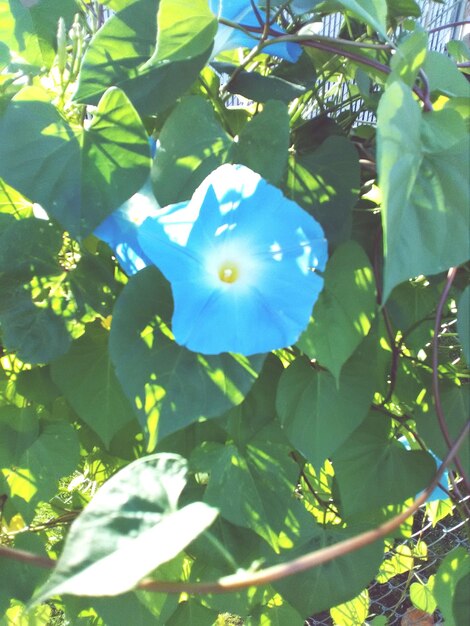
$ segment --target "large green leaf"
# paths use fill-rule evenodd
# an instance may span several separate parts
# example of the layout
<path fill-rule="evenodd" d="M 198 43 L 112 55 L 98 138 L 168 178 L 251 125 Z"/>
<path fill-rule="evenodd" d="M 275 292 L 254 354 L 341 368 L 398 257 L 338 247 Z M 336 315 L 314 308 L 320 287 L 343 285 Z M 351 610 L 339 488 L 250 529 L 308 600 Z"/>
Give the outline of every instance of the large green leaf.
<path fill-rule="evenodd" d="M 273 184 L 278 185 L 283 178 L 287 163 L 289 143 L 289 118 L 287 108 L 281 101 L 268 101 L 265 105 L 262 112 L 253 117 L 251 121 L 243 128 L 239 135 L 238 140 L 233 146 L 230 155 L 232 162 L 244 164 L 251 169 Z"/>
<path fill-rule="evenodd" d="M 156 64 L 160 61 L 168 60 L 177 61 L 188 59 L 205 53 L 212 44 L 218 26 L 216 16 L 210 11 L 207 0 L 192 0 L 188 2 L 184 0 L 159 0 L 157 27 L 157 46 L 154 54 L 148 64 Z"/>
<path fill-rule="evenodd" d="M 369 346 L 370 337 L 368 337 L 345 364 L 337 383 L 329 372 L 315 369 L 306 358 L 298 358 L 285 371 L 281 377 L 276 398 L 277 410 L 287 436 L 292 443 L 316 469 L 320 469 L 326 458 L 336 451 L 339 447 L 360 424 L 367 415 L 374 392 L 379 384 L 379 375 L 375 348 Z"/>
<path fill-rule="evenodd" d="M 218 511 L 201 502 L 194 502 L 177 510 L 177 502 L 186 482 L 186 464 L 184 459 L 176 455 L 157 454 L 142 458 L 126 466 L 105 483 L 70 528 L 63 551 L 52 575 L 36 596 L 35 603 L 39 603 L 52 596 L 63 593 L 92 596 L 116 595 L 130 590 L 147 574 L 179 553 L 214 521 Z"/>
<path fill-rule="evenodd" d="M 117 89 L 108 90 L 99 103 L 88 129 L 69 125 L 50 102 L 46 92 L 36 87 L 26 87 L 12 101 L 0 122 L 0 176 L 30 199 L 41 204 L 48 213 L 59 221 L 74 237 L 88 234 L 108 215 L 141 188 L 148 176 L 150 163 L 147 135 L 141 120 L 123 92 Z"/>
<path fill-rule="evenodd" d="M 395 285 L 407 279 L 422 275 L 435 274 L 466 261 L 470 256 L 470 242 L 468 235 L 470 224 L 470 202 L 467 182 L 469 147 L 464 121 L 456 111 L 444 110 L 422 114 L 409 88 L 397 80 L 387 88 L 380 102 L 378 112 L 378 164 L 383 201 L 382 208 L 383 217 L 385 264 L 384 279 L 384 300 Z"/>
<path fill-rule="evenodd" d="M 470 587 L 470 570 L 463 577 L 459 579 L 455 587 L 455 589 L 452 606 L 453 614 L 456 626 L 466 626 L 470 612 L 470 595 L 468 591 Z"/>
<path fill-rule="evenodd" d="M 452 441 L 456 439 L 464 427 L 470 413 L 470 390 L 467 385 L 444 388 L 441 382 L 441 401 L 444 418 Z M 438 420 L 433 401 L 430 396 L 431 383 L 428 379 L 427 394 L 422 400 L 418 411 L 414 415 L 419 433 L 429 447 L 440 459 L 445 458 L 448 448 L 440 429 Z M 466 472 L 470 473 L 470 448 L 467 441 L 459 449 L 459 457 Z"/>
<path fill-rule="evenodd" d="M 454 614 L 454 595 L 458 590 L 459 582 L 469 575 L 470 571 L 470 556 L 467 550 L 463 547 L 457 547 L 450 551 L 440 565 L 435 578 L 433 593 L 439 609 L 444 617 L 446 626 L 461 626 L 464 624 L 459 620 L 458 622 L 459 613 L 458 609 Z M 466 589 L 466 594 L 468 597 L 468 589 Z"/>
<path fill-rule="evenodd" d="M 423 68 L 429 82 L 429 87 L 431 91 L 439 92 L 447 96 L 467 98 L 470 96 L 470 86 L 464 74 L 460 72 L 455 63 L 448 55 L 433 50 L 428 52 Z"/>
<path fill-rule="evenodd" d="M 169 325 L 172 313 L 172 299 L 169 285 L 156 268 L 152 266 L 141 271 L 130 280 L 116 303 L 110 337 L 110 354 L 123 389 L 134 408 L 141 424 L 149 439 L 149 449 L 153 449 L 157 440 L 194 422 L 220 415 L 243 400 L 256 378 L 264 362 L 265 355 L 258 355 L 250 358 L 239 355 L 222 354 L 217 356 L 204 356 L 190 351 L 174 342 L 170 337 Z"/>
<path fill-rule="evenodd" d="M 289 446 L 276 424 L 270 424 L 244 445 L 237 445 L 233 443 L 202 445 L 191 458 L 191 464 L 197 471 L 208 472 L 210 476 L 204 497 L 205 501 L 219 509 L 222 517 L 233 523 L 251 529 L 268 542 L 275 551 L 279 551 L 279 546 L 282 541 L 281 534 L 285 538 L 294 519 L 296 525 L 309 518 L 302 506 L 292 498 L 299 472 L 298 467 L 289 456 Z"/>
<path fill-rule="evenodd" d="M 189 199 L 195 190 L 208 174 L 225 161 L 231 141 L 218 122 L 210 103 L 200 96 L 188 96 L 177 105 L 163 126 L 159 139 L 159 145 L 152 168 L 152 179 L 155 195 L 161 206 Z"/>
<path fill-rule="evenodd" d="M 0 0 L 0 41 L 4 42 L 13 50 L 31 64 L 39 67 L 43 66 L 50 67 L 54 61 L 58 20 L 61 16 L 65 21 L 66 25 L 70 25 L 79 8 L 75 0 L 29 0 Z"/>
<path fill-rule="evenodd" d="M 34 219 L 16 220 L 9 216 L 3 216 L 0 232 L 0 321 L 3 331 L 3 343 L 8 350 L 16 352 L 17 356 L 27 363 L 45 363 L 65 353 L 70 345 L 70 338 L 61 309 L 66 304 L 62 299 L 53 297 L 50 292 L 55 280 L 60 282 L 63 271 L 57 260 L 57 255 L 62 245 L 61 233 L 57 228 L 47 222 Z"/>
<path fill-rule="evenodd" d="M 383 542 L 379 541 L 366 547 L 336 559 L 303 573 L 288 577 L 274 585 L 290 604 L 306 618 L 311 615 L 350 600 L 357 596 L 370 582 L 376 574 L 383 557 Z M 355 534 L 353 529 L 344 529 L 332 526 L 323 527 L 313 525 L 309 541 L 291 552 L 282 554 L 282 559 L 293 558 L 314 550 L 318 550 L 347 539 Z"/>
<path fill-rule="evenodd" d="M 315 151 L 290 159 L 286 185 L 286 195 L 297 202 L 317 219 L 323 228 L 330 245 L 334 246 L 341 242 L 350 238 L 352 223 L 352 209 L 357 200 L 360 183 L 359 158 L 355 147 L 348 139 L 338 136 L 330 136 Z"/>
<path fill-rule="evenodd" d="M 376 509 L 389 504 L 398 504 L 415 495 L 430 482 L 436 470 L 436 465 L 431 455 L 421 450 L 408 451 L 393 437 L 391 420 L 380 412 L 369 413 L 367 418 L 333 455 L 333 461 L 339 492 L 342 510 L 347 517 L 369 510 Z"/>
<path fill-rule="evenodd" d="M 329 260 L 324 275 L 325 279 L 324 287 L 314 308 L 311 320 L 298 342 L 299 347 L 312 359 L 316 359 L 338 379 L 343 365 L 370 330 L 376 311 L 376 292 L 373 271 L 366 254 L 357 242 L 351 241 L 341 245 Z"/>
<path fill-rule="evenodd" d="M 160 0 L 147 0 L 132 4 L 110 18 L 101 28 L 92 39 L 82 62 L 77 90 L 74 97 L 76 101 L 95 105 L 106 89 L 111 86 L 120 86 L 142 115 L 160 112 L 168 108 L 190 87 L 209 58 L 212 43 L 201 53 L 186 59 L 152 59 L 157 41 L 157 14 Z M 165 28 L 167 51 L 176 52 L 179 44 L 172 40 L 171 29 Z M 186 32 L 178 43 L 191 46 L 192 32 Z M 210 39 L 211 26 L 209 25 L 204 36 Z M 198 47 L 201 43 L 202 39 L 195 42 Z"/>
<path fill-rule="evenodd" d="M 135 417 L 131 405 L 125 396 L 117 379 L 108 352 L 108 332 L 98 326 L 87 327 L 87 333 L 72 344 L 71 349 L 61 358 L 52 363 L 52 376 L 54 381 L 62 391 L 79 416 L 101 437 L 107 448 L 113 437 L 130 421 Z"/>
<path fill-rule="evenodd" d="M 424 30 L 416 30 L 401 40 L 392 58 L 390 66 L 392 71 L 388 81 L 399 79 L 408 85 L 413 86 L 419 71 L 425 60 L 427 52 L 428 36 Z"/>

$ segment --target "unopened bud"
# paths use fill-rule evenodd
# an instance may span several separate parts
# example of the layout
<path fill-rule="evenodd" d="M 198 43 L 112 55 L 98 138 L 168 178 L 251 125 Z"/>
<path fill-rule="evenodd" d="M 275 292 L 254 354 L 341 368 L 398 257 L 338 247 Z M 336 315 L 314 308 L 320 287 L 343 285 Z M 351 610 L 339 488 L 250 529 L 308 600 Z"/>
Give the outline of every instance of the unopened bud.
<path fill-rule="evenodd" d="M 66 67 L 67 53 L 66 49 L 67 39 L 65 24 L 64 20 L 61 16 L 58 21 L 57 40 L 57 49 L 58 67 L 60 72 L 63 73 Z"/>

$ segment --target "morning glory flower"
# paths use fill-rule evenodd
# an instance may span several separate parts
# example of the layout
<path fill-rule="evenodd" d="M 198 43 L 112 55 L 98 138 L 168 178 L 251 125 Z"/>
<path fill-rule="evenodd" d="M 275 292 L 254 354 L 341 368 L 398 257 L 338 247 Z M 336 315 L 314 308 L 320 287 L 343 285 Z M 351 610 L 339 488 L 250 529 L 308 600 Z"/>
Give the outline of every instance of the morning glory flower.
<path fill-rule="evenodd" d="M 219 18 L 225 18 L 242 26 L 255 27 L 261 27 L 250 0 L 209 0 L 209 6 L 212 12 Z M 242 47 L 253 48 L 256 44 L 261 34 L 253 32 L 253 38 L 240 30 L 220 24 L 215 38 L 212 58 L 216 57 L 221 51 L 234 49 Z M 295 63 L 303 53 L 300 45 L 290 42 L 282 43 L 274 43 L 264 48 L 263 52 L 276 56 L 290 62 Z M 275 23 L 274 27 L 278 33 L 287 34 L 281 27 Z M 261 17 L 264 22 L 267 16 L 264 11 L 258 10 Z"/>
<path fill-rule="evenodd" d="M 128 275 L 132 275 L 152 263 L 141 248 L 137 238 L 137 229 L 147 217 L 157 214 L 159 206 L 154 196 L 150 180 L 148 180 L 142 188 L 108 217 L 95 229 L 94 234 L 107 243 L 114 252 L 121 266 Z"/>
<path fill-rule="evenodd" d="M 171 284 L 174 302 L 172 329 L 176 342 L 193 351 L 205 354 L 231 352 L 249 355 L 266 352 L 293 344 L 308 324 L 313 306 L 323 286 L 323 280 L 319 272 L 324 270 L 327 258 L 327 245 L 322 228 L 314 219 L 294 202 L 284 197 L 282 192 L 245 166 L 225 164 L 213 171 L 195 192 L 191 200 L 166 207 L 155 216 L 148 217 L 137 230 L 137 238 L 144 255 L 156 265 Z"/>

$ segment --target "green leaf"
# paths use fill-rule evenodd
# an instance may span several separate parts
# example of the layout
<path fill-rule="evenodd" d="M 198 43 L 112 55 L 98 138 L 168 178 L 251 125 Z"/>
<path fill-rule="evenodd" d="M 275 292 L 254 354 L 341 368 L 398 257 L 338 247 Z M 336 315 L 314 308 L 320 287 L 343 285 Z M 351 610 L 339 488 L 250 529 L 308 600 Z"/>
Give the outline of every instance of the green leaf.
<path fill-rule="evenodd" d="M 435 576 L 431 575 L 428 580 L 427 583 L 415 582 L 410 585 L 410 599 L 415 607 L 429 614 L 433 614 L 436 609 L 436 602 L 433 594 L 433 590 L 435 581 Z"/>
<path fill-rule="evenodd" d="M 279 100 L 287 105 L 293 100 L 307 93 L 308 89 L 306 85 L 292 82 L 283 78 L 271 75 L 269 76 L 263 76 L 256 72 L 242 71 L 236 74 L 235 78 L 228 83 L 226 89 L 233 94 L 237 94 L 255 102 L 264 103 L 270 100 Z M 228 63 L 223 63 L 215 62 L 211 64 L 219 73 L 232 75 L 238 66 Z"/>
<path fill-rule="evenodd" d="M 421 9 L 418 3 L 414 0 L 387 0 L 388 12 L 390 18 L 409 17 L 421 17 Z"/>
<path fill-rule="evenodd" d="M 298 341 L 298 346 L 311 359 L 317 359 L 321 365 L 327 368 L 337 380 L 344 364 L 364 338 L 369 332 L 377 309 L 375 282 L 372 268 L 363 249 L 352 240 L 339 246 L 328 262 L 324 275 L 324 287 L 315 305 L 309 325 Z"/>
<path fill-rule="evenodd" d="M 465 579 L 470 574 L 470 556 L 467 550 L 462 547 L 456 547 L 447 555 L 440 565 L 435 577 L 434 592 L 434 597 L 437 602 L 438 607 L 444 618 L 446 626 L 460 626 L 466 622 L 457 621 L 460 616 L 459 606 L 461 597 L 461 590 L 457 596 L 458 588 L 460 581 Z M 455 606 L 454 601 L 457 605 L 457 611 L 454 613 Z M 468 587 L 465 590 L 468 596 Z M 469 618 L 467 614 L 464 618 Z"/>
<path fill-rule="evenodd" d="M 166 626 L 184 626 L 188 625 L 193 626 L 206 626 L 217 623 L 218 612 L 208 608 L 201 604 L 196 599 L 190 599 L 180 603 L 174 614 L 171 617 L 166 623 Z"/>
<path fill-rule="evenodd" d="M 386 26 L 387 8 L 387 4 L 385 0 L 337 0 L 337 3 L 353 13 L 356 17 L 372 27 L 376 31 L 385 39 L 387 39 Z"/>
<path fill-rule="evenodd" d="M 86 334 L 73 343 L 67 354 L 53 363 L 51 368 L 53 380 L 61 390 L 77 413 L 101 438 L 107 448 L 114 436 L 130 421 L 135 417 L 131 405 L 125 396 L 117 379 L 108 352 L 108 332 L 96 325 L 87 328 Z"/>
<path fill-rule="evenodd" d="M 469 224 L 469 188 L 466 182 L 469 152 L 464 121 L 456 111 L 444 110 L 422 114 L 408 87 L 397 81 L 388 87 L 380 102 L 378 112 L 378 163 L 383 200 L 382 209 L 384 236 L 385 267 L 384 278 L 384 302 L 394 286 L 407 279 L 421 275 L 436 274 L 466 261 L 470 257 Z"/>
<path fill-rule="evenodd" d="M 425 60 L 427 52 L 428 36 L 424 30 L 416 30 L 404 38 L 400 43 L 393 56 L 390 63 L 391 73 L 388 81 L 391 82 L 397 79 L 401 80 L 411 87 L 414 85 L 417 75 Z"/>
<path fill-rule="evenodd" d="M 440 53 L 436 51 L 429 51 L 426 58 L 423 68 L 429 82 L 429 87 L 432 92 L 438 92 L 450 97 L 459 97 L 468 98 L 470 95 L 470 86 L 464 74 L 461 73 L 454 62 L 445 54 Z"/>
<path fill-rule="evenodd" d="M 239 355 L 222 354 L 217 356 L 203 356 L 188 350 L 172 341 L 168 327 L 172 313 L 172 297 L 169 285 L 155 267 L 150 266 L 131 278 L 116 303 L 110 337 L 110 354 L 123 389 L 135 410 L 141 424 L 149 439 L 149 450 L 154 448 L 156 441 L 203 418 L 206 419 L 220 415 L 242 401 L 254 382 L 264 362 L 265 355 L 257 355 L 249 358 Z"/>
<path fill-rule="evenodd" d="M 375 576 L 383 557 L 383 542 L 380 541 L 314 568 L 306 572 L 289 577 L 273 585 L 295 609 L 299 611 L 305 618 L 309 616 L 351 600 L 364 590 Z M 319 550 L 351 537 L 355 534 L 354 530 L 328 526 L 323 528 L 319 526 L 314 526 L 309 541 L 286 554 L 281 555 L 282 560 L 291 559 L 315 550 Z"/>
<path fill-rule="evenodd" d="M 292 497 L 298 476 L 298 467 L 289 456 L 289 447 L 278 427 L 272 425 L 266 427 L 261 431 L 243 447 L 230 443 L 224 446 L 219 444 L 204 445 L 191 457 L 191 464 L 200 471 L 207 472 L 211 475 L 204 496 L 205 501 L 219 509 L 221 516 L 234 524 L 251 529 L 268 542 L 277 553 L 282 542 L 280 535 L 285 535 L 290 518 L 294 517 L 298 522 L 309 517 L 298 503 Z"/>
<path fill-rule="evenodd" d="M 289 143 L 289 118 L 287 108 L 281 101 L 268 101 L 261 112 L 255 115 L 239 134 L 238 142 L 234 143 L 230 155 L 231 160 L 235 163 L 239 163 L 245 165 L 273 184 L 278 185 L 283 178 L 287 163 Z"/>
<path fill-rule="evenodd" d="M 56 567 L 48 581 L 39 591 L 35 598 L 37 604 L 54 595 L 65 593 L 91 596 L 116 595 L 130 590 L 145 576 L 161 564 L 173 558 L 213 522 L 217 514 L 216 510 L 200 502 L 194 502 L 180 509 L 175 505 L 186 482 L 186 461 L 177 455 L 158 454 L 142 458 L 126 466 L 106 482 L 70 528 L 63 550 Z"/>
<path fill-rule="evenodd" d="M 16 392 L 31 401 L 42 405 L 46 405 L 51 403 L 60 395 L 60 391 L 52 380 L 49 366 L 37 367 L 19 372 L 16 382 Z"/>
<path fill-rule="evenodd" d="M 156 198 L 162 206 L 189 199 L 195 190 L 209 173 L 225 162 L 229 148 L 232 142 L 220 125 L 209 102 L 200 96 L 188 96 L 177 105 L 166 121 L 160 133 L 159 146 L 152 167 L 152 181 Z"/>
<path fill-rule="evenodd" d="M 160 0 L 158 10 L 157 27 L 158 31 L 157 38 L 157 46 L 154 54 L 149 61 L 149 65 L 156 64 L 160 61 L 166 60 L 177 61 L 188 59 L 205 53 L 212 44 L 218 27 L 217 19 L 209 8 L 207 0 L 193 0 L 189 3 L 185 0 Z"/>
<path fill-rule="evenodd" d="M 359 158 L 355 147 L 348 139 L 338 136 L 330 136 L 315 151 L 290 159 L 286 185 L 286 195 L 298 203 L 318 220 L 322 226 L 330 245 L 335 246 L 339 243 L 350 238 L 352 223 L 352 209 L 357 200 L 360 183 Z"/>
<path fill-rule="evenodd" d="M 57 24 L 60 17 L 64 18 L 66 25 L 70 26 L 73 20 L 74 14 L 78 12 L 79 8 L 75 0 L 35 0 L 1 0 L 0 5 L 0 41 L 4 42 L 24 59 L 33 65 L 40 67 L 44 66 L 50 67 L 54 61 L 56 44 Z"/>
<path fill-rule="evenodd" d="M 470 414 L 470 389 L 466 386 L 453 386 L 449 388 L 442 388 L 442 382 L 440 391 L 442 410 L 448 429 L 451 441 L 455 440 L 463 429 Z M 429 448 L 441 459 L 445 458 L 448 451 L 448 447 L 441 432 L 438 419 L 431 396 L 431 385 L 428 381 L 426 396 L 422 398 L 419 410 L 415 412 L 415 418 L 419 435 L 423 438 Z M 470 472 L 470 451 L 469 446 L 464 444 L 459 449 L 459 458 L 466 472 Z"/>
<path fill-rule="evenodd" d="M 3 216 L 3 227 L 0 231 L 0 320 L 3 330 L 3 343 L 8 350 L 15 352 L 20 359 L 31 364 L 48 362 L 66 352 L 70 344 L 70 338 L 61 309 L 65 301 L 59 297 L 53 297 L 50 292 L 55 279 L 60 282 L 63 270 L 58 264 L 57 255 L 62 245 L 61 233 L 56 227 L 41 220 L 31 219 L 15 220 L 8 216 Z"/>
<path fill-rule="evenodd" d="M 459 338 L 467 364 L 470 364 L 470 286 L 467 286 L 461 295 L 458 302 L 457 327 Z"/>
<path fill-rule="evenodd" d="M 334 622 L 335 626 L 356 626 L 360 624 L 364 624 L 369 613 L 370 602 L 368 589 L 365 589 L 355 598 L 347 602 L 330 609 L 330 614 Z"/>
<path fill-rule="evenodd" d="M 386 505 L 404 502 L 407 498 L 416 496 L 430 482 L 436 471 L 435 461 L 429 453 L 421 450 L 408 451 L 393 437 L 391 419 L 379 412 L 372 412 L 349 438 L 333 455 L 333 463 L 340 496 L 341 507 L 346 517 L 353 516 L 364 511 L 376 509 Z"/>
<path fill-rule="evenodd" d="M 45 580 L 47 573 L 37 568 L 32 568 L 29 564 L 2 558 L 0 561 L 0 616 L 2 615 L 4 607 L 8 607 L 12 598 L 25 603 L 29 601 L 37 585 Z M 44 547 L 44 543 L 36 533 L 20 533 L 15 538 L 14 548 L 21 550 L 26 550 L 42 556 L 46 556 L 46 552 Z M 29 622 L 13 622 L 5 622 L 10 626 L 15 626 L 21 624 L 24 626 L 30 626 Z"/>
<path fill-rule="evenodd" d="M 306 358 L 298 358 L 282 374 L 278 388 L 276 400 L 277 411 L 289 440 L 314 467 L 319 470 L 323 464 L 324 460 L 333 454 L 366 417 L 377 384 L 377 361 L 375 347 L 370 350 L 368 337 L 343 367 L 338 383 L 329 372 L 315 369 Z"/>
<path fill-rule="evenodd" d="M 453 614 L 456 626 L 466 626 L 470 612 L 470 596 L 468 592 L 470 585 L 470 571 L 456 583 L 452 606 L 453 610 Z"/>
<path fill-rule="evenodd" d="M 147 626 L 150 624 L 158 624 L 152 614 L 138 598 L 136 593 L 131 592 L 113 597 L 111 602 L 108 597 L 92 599 L 93 607 L 106 624 L 132 624 L 132 626 Z"/>
<path fill-rule="evenodd" d="M 396 547 L 389 558 L 385 559 L 381 564 L 377 578 L 377 582 L 384 584 L 393 578 L 401 574 L 411 571 L 415 566 L 415 559 L 419 558 L 423 560 L 427 560 L 427 545 L 419 540 L 417 544 L 411 547 L 405 544 L 401 544 Z"/>
<path fill-rule="evenodd" d="M 100 29 L 92 39 L 83 58 L 77 90 L 73 98 L 80 103 L 96 104 L 101 96 L 107 88 L 114 85 L 123 90 L 141 114 L 154 114 L 166 110 L 190 87 L 208 60 L 212 46 L 196 56 L 185 60 L 161 60 L 156 63 L 149 63 L 149 59 L 153 56 L 157 39 L 157 13 L 160 0 L 148 0 L 144 2 L 136 2 L 110 18 Z"/>
<path fill-rule="evenodd" d="M 12 101 L 0 122 L 0 133 L 3 139 L 0 145 L 0 176 L 26 196 L 42 205 L 45 210 L 59 221 L 74 237 L 88 234 L 108 215 L 141 188 L 148 176 L 150 163 L 147 135 L 141 120 L 125 95 L 118 88 L 107 91 L 99 103 L 88 129 L 69 125 L 49 101 L 47 93 L 39 88 L 25 87 Z"/>

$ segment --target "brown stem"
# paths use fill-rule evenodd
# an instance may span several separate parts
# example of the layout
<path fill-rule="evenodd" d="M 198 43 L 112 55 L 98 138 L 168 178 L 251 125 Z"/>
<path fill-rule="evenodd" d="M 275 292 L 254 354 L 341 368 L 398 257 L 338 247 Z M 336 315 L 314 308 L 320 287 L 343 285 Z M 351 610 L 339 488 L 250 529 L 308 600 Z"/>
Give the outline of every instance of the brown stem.
<path fill-rule="evenodd" d="M 175 582 L 148 580 L 143 580 L 136 588 L 159 593 L 188 593 L 193 594 L 224 593 L 247 588 L 251 586 L 267 584 L 308 570 L 362 548 L 384 538 L 392 533 L 415 512 L 427 499 L 438 484 L 445 469 L 457 454 L 459 448 L 470 431 L 470 419 L 460 433 L 430 484 L 413 502 L 406 510 L 373 530 L 367 531 L 354 537 L 281 564 L 273 566 L 257 572 L 243 572 L 221 578 L 216 581 L 204 583 Z M 27 552 L 0 546 L 0 555 L 13 559 L 47 568 L 53 568 L 57 562 L 45 557 L 41 557 Z"/>
<path fill-rule="evenodd" d="M 438 356 L 439 336 L 442 320 L 442 313 L 458 268 L 454 267 L 449 269 L 447 279 L 439 301 L 436 313 L 432 346 L 432 387 L 436 413 L 440 429 L 448 448 L 452 448 L 452 443 L 442 406 L 439 384 L 439 360 Z M 454 459 L 454 463 L 462 478 L 466 491 L 470 493 L 470 483 L 457 454 Z"/>

